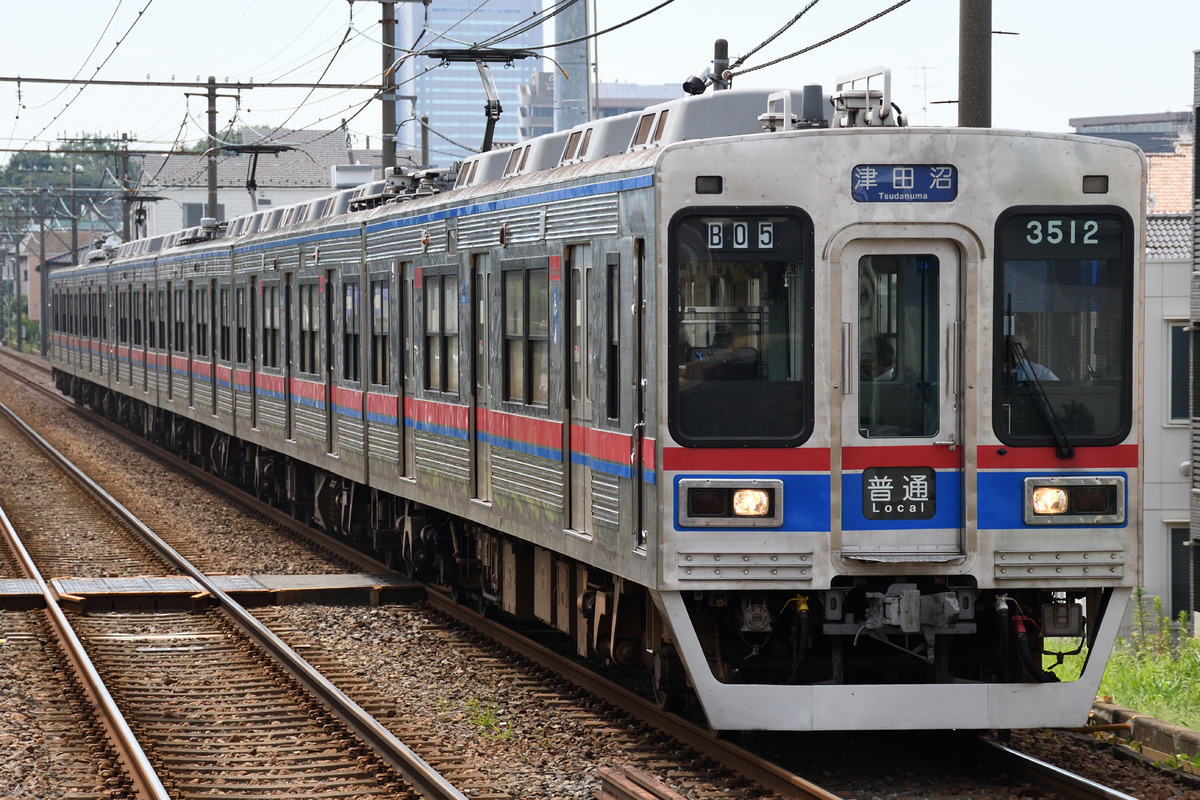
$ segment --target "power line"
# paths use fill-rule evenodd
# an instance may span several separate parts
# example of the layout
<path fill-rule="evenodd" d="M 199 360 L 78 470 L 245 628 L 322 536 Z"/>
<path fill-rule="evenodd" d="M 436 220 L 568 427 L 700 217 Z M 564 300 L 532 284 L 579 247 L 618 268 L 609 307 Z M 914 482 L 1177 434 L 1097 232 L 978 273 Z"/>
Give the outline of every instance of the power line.
<path fill-rule="evenodd" d="M 495 36 L 476 45 L 480 47 L 490 47 L 519 36 L 544 25 L 549 21 L 582 0 L 562 0 L 549 8 L 535 13 L 530 18 L 499 33 Z"/>
<path fill-rule="evenodd" d="M 120 10 L 122 3 L 118 2 L 112 13 L 88 55 L 83 61 L 73 77 L 78 78 L 81 73 L 88 62 L 96 52 Z M 48 106 L 57 100 L 68 88 L 64 86 L 61 90 L 46 102 L 32 108 L 39 109 Z"/>
<path fill-rule="evenodd" d="M 912 0 L 901 0 L 892 6 L 879 13 L 819 42 L 789 54 L 757 66 L 744 69 L 730 73 L 730 77 L 744 74 L 769 67 L 808 52 L 838 39 L 880 18 L 905 5 Z"/>
<path fill-rule="evenodd" d="M 93 76 L 97 74 L 105 66 L 141 19 L 155 0 L 148 0 L 145 5 L 122 37 L 118 39 L 112 50 L 94 71 Z M 84 81 L 76 95 L 68 101 L 62 110 L 52 118 L 46 126 L 28 141 L 35 141 L 68 110 L 92 81 Z"/>
<path fill-rule="evenodd" d="M 792 26 L 812 8 L 816 5 L 819 0 L 811 0 L 808 4 L 785 25 L 761 43 L 737 59 L 734 63 L 730 65 L 730 69 L 734 69 L 738 67 L 750 57 L 773 41 L 785 32 Z"/>
<path fill-rule="evenodd" d="M 676 0 L 665 0 L 658 5 L 638 15 L 603 30 L 594 32 L 574 39 L 553 43 L 548 45 L 532 46 L 524 48 L 530 50 L 541 50 L 563 46 L 591 40 L 625 27 L 650 15 L 673 3 Z"/>
<path fill-rule="evenodd" d="M 211 85 L 207 82 L 165 81 L 94 80 L 86 79 L 34 78 L 19 76 L 0 76 L 0 82 L 55 84 L 81 84 L 103 86 L 188 88 L 207 88 Z M 236 81 L 238 82 L 216 82 L 216 88 L 230 90 L 264 88 L 299 89 L 367 89 L 378 92 L 384 86 L 366 83 L 346 84 Z"/>

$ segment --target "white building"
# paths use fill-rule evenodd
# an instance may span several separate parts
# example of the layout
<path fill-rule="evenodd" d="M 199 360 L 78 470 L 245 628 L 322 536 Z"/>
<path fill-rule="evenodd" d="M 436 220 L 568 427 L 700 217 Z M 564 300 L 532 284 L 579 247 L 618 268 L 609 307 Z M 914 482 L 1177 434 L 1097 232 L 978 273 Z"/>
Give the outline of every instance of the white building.
<path fill-rule="evenodd" d="M 1191 360 L 1190 295 L 1193 265 L 1192 181 L 1194 142 L 1181 140 L 1173 153 L 1152 153 L 1147 156 L 1149 165 L 1144 350 L 1144 470 L 1143 474 L 1144 550 L 1144 587 L 1148 595 L 1162 597 L 1164 612 L 1174 617 L 1200 600 L 1200 592 L 1193 601 L 1191 586 L 1200 572 L 1192 568 L 1194 549 L 1189 546 L 1189 491 L 1191 483 L 1189 373 Z"/>

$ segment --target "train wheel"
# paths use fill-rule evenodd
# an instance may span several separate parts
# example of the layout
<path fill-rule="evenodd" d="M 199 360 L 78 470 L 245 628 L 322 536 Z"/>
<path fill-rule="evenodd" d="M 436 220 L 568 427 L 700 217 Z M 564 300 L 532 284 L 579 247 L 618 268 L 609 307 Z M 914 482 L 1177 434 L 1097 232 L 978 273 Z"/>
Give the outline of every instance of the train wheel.
<path fill-rule="evenodd" d="M 655 654 L 652 681 L 655 701 L 661 710 L 671 712 L 681 711 L 686 702 L 686 682 L 684 678 L 684 669 L 672 646 L 667 645 Z"/>

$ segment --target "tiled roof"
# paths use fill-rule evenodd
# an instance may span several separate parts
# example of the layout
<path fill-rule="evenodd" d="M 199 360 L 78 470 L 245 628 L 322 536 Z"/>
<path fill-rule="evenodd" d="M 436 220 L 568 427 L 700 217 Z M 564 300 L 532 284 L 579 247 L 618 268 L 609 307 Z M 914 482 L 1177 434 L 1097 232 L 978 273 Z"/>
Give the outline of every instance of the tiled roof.
<path fill-rule="evenodd" d="M 1192 260 L 1194 235 L 1192 214 L 1150 214 L 1147 218 L 1147 258 L 1165 260 Z"/>
<path fill-rule="evenodd" d="M 380 167 L 381 152 L 349 149 L 345 130 L 319 131 L 295 131 L 264 128 L 246 128 L 241 133 L 242 145 L 262 144 L 290 146 L 294 149 L 277 154 L 260 153 L 254 178 L 261 189 L 304 188 L 328 190 L 331 185 L 330 167 L 362 163 Z M 180 188 L 204 188 L 207 184 L 207 158 L 193 153 L 182 153 L 169 156 L 147 156 L 142 166 L 144 179 L 142 190 Z M 249 154 L 220 153 L 218 160 L 218 188 L 245 188 L 252 158 Z"/>
<path fill-rule="evenodd" d="M 1148 213 L 1157 214 L 1191 213 L 1192 208 L 1194 141 L 1180 141 L 1175 144 L 1175 153 L 1155 153 L 1147 154 L 1148 170 Z"/>

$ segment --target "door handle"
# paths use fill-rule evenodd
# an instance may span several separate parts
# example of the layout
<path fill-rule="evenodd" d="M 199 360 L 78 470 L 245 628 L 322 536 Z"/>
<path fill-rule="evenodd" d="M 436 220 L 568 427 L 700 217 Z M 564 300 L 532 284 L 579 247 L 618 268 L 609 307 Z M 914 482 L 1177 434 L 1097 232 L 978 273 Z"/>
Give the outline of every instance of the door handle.
<path fill-rule="evenodd" d="M 642 433 L 645 427 L 645 421 L 638 421 L 633 427 L 633 432 L 631 438 L 631 443 L 630 464 L 636 466 L 638 452 Z"/>
<path fill-rule="evenodd" d="M 852 327 L 852 323 L 847 322 L 842 324 L 842 395 L 849 395 L 853 393 L 854 357 Z"/>

